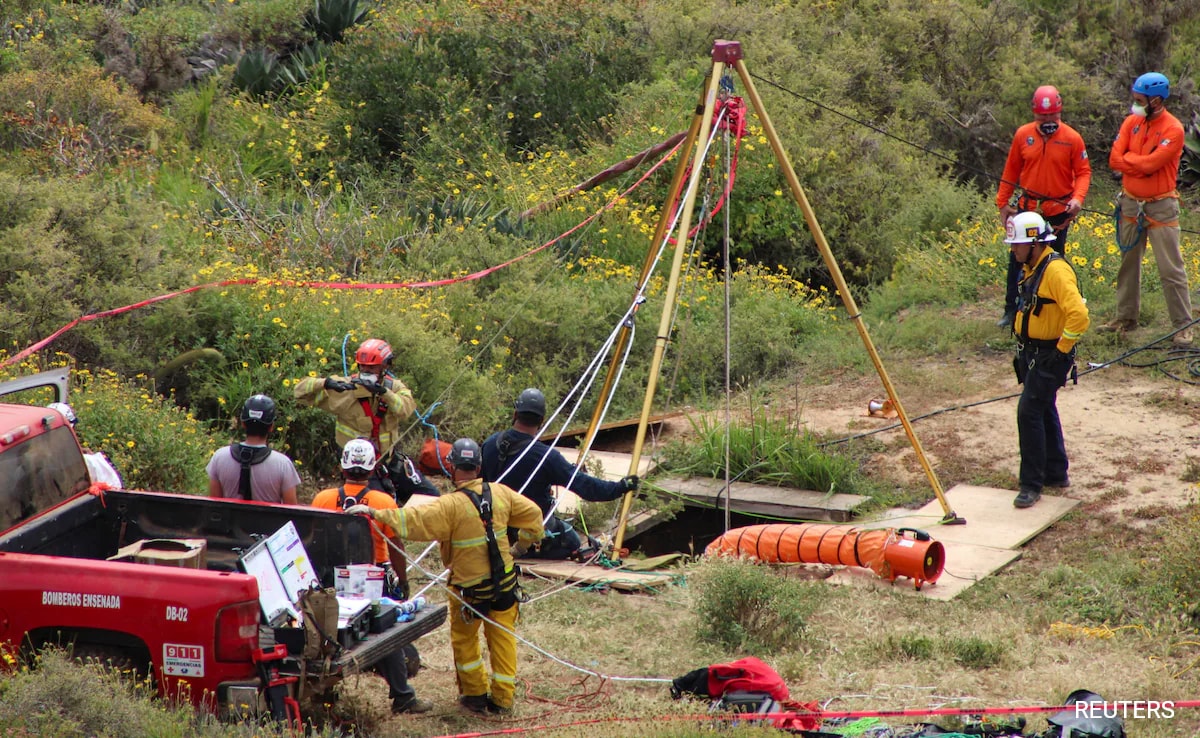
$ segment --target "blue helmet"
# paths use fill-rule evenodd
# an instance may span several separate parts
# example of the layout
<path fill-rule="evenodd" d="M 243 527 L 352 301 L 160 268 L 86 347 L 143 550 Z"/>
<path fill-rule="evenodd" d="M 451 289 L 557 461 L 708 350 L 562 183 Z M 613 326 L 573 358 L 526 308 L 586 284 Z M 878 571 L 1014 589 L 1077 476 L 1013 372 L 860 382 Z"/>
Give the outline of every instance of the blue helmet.
<path fill-rule="evenodd" d="M 1168 78 L 1163 74 L 1156 72 L 1150 72 L 1141 75 L 1136 79 L 1131 88 L 1133 92 L 1145 95 L 1149 98 L 1156 97 L 1160 97 L 1165 100 L 1169 97 L 1170 84 Z"/>

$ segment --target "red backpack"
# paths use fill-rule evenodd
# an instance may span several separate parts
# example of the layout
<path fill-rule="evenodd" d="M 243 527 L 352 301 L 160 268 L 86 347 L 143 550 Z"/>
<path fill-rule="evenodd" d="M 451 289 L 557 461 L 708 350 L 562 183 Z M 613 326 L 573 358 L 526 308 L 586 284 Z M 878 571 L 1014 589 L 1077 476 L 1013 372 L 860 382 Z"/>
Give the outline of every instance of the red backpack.
<path fill-rule="evenodd" d="M 708 670 L 708 688 L 710 696 L 716 698 L 731 692 L 757 692 L 769 694 L 775 701 L 786 701 L 789 696 L 788 688 L 778 673 L 762 661 L 754 657 L 746 657 L 730 663 L 711 665 Z"/>

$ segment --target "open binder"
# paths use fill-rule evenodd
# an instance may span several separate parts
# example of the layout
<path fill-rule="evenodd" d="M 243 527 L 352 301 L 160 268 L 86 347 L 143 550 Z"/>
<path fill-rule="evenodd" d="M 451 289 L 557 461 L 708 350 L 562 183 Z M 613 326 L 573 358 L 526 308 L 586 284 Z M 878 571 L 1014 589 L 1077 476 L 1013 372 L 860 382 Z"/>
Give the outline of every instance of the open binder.
<path fill-rule="evenodd" d="M 249 549 L 239 560 L 240 568 L 257 579 L 259 587 L 259 600 L 264 619 L 270 627 L 281 627 L 290 620 L 301 621 L 298 605 L 300 592 L 319 584 L 319 579 L 305 549 L 293 522 L 289 521 L 284 526 Z"/>

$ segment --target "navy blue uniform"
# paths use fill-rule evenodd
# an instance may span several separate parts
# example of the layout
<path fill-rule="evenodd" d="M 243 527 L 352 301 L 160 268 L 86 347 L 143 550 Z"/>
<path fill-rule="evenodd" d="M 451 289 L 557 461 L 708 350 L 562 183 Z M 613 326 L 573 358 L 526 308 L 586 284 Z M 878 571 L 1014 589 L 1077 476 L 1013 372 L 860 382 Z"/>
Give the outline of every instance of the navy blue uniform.
<path fill-rule="evenodd" d="M 582 472 L 575 474 L 575 467 L 557 451 L 528 434 L 510 428 L 489 436 L 482 445 L 482 477 L 491 482 L 498 481 L 522 493 L 540 507 L 544 516 L 549 513 L 554 503 L 551 486 L 567 487 L 585 501 L 600 502 L 620 499 L 627 489 L 621 481 L 605 481 Z M 545 524 L 546 536 L 536 557 L 558 559 L 565 558 L 580 548 L 580 538 L 568 523 L 552 516 Z"/>

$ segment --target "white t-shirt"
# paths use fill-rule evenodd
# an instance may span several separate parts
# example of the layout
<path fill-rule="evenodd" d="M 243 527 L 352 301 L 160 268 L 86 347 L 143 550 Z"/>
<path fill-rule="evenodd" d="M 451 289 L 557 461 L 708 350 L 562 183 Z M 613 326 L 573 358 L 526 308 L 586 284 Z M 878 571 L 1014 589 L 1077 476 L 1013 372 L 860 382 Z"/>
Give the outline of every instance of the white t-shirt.
<path fill-rule="evenodd" d="M 254 500 L 276 503 L 282 502 L 282 494 L 284 490 L 300 486 L 301 481 L 292 460 L 282 453 L 272 450 L 268 458 L 259 464 L 251 466 L 251 495 Z M 241 499 L 240 488 L 241 464 L 235 459 L 231 450 L 232 445 L 216 450 L 206 468 L 209 478 L 217 480 L 221 486 L 223 498 Z"/>

